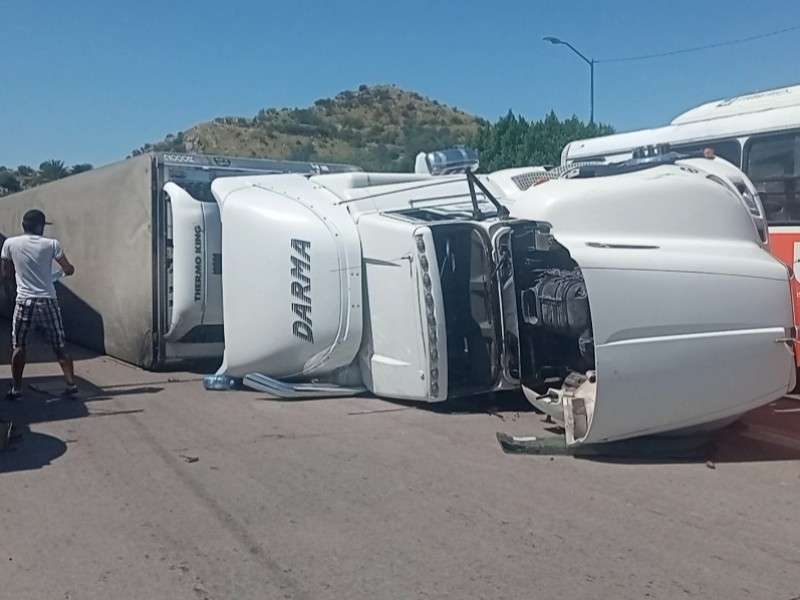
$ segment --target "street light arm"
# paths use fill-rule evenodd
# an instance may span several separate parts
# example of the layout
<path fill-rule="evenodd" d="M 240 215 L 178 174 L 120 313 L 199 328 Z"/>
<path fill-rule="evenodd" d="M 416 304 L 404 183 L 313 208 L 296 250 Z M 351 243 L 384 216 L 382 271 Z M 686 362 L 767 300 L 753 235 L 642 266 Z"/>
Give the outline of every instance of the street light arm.
<path fill-rule="evenodd" d="M 547 36 L 542 38 L 542 40 L 550 43 L 556 45 L 565 45 L 581 58 L 583 60 L 589 64 L 593 65 L 595 61 L 593 59 L 589 59 L 568 42 L 564 41 L 559 38 L 551 36 Z"/>
<path fill-rule="evenodd" d="M 567 46 L 568 47 L 587 63 L 587 64 L 592 65 L 594 61 L 589 59 L 585 56 L 568 42 L 562 41 L 561 42 L 562 44 Z"/>

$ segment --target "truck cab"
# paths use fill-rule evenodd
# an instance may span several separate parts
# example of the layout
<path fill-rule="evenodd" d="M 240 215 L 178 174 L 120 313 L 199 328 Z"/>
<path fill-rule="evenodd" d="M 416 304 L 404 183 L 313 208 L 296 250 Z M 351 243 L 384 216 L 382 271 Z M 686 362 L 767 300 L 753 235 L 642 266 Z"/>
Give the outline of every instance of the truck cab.
<path fill-rule="evenodd" d="M 217 374 L 253 380 L 252 374 L 260 374 L 259 380 L 301 385 L 313 381 L 359 385 L 382 397 L 429 402 L 520 387 L 520 357 L 516 288 L 512 256 L 516 251 L 547 265 L 552 238 L 548 224 L 509 218 L 506 210 L 471 172 L 454 175 L 351 173 L 313 176 L 285 175 L 224 178 L 211 183 L 219 205 L 222 225 L 223 305 L 225 328 L 225 359 Z"/>

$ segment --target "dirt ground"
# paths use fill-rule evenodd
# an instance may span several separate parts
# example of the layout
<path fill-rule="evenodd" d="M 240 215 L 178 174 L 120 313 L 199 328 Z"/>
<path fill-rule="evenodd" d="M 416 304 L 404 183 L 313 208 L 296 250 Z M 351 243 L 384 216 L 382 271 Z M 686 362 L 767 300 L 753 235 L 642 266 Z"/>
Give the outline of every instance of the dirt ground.
<path fill-rule="evenodd" d="M 197 373 L 146 373 L 109 358 L 75 350 L 83 397 L 74 403 L 28 389 L 23 403 L 0 402 L 0 416 L 13 418 L 23 433 L 22 440 L 0 455 L 0 598 L 9 600 L 168 599 L 494 599 L 547 598 L 594 599 L 691 598 L 788 600 L 800 597 L 800 403 L 791 397 L 752 413 L 717 436 L 714 454 L 693 462 L 607 462 L 560 456 L 515 456 L 502 453 L 495 433 L 544 434 L 545 423 L 517 398 L 504 398 L 496 413 L 469 404 L 430 409 L 365 398 L 280 402 L 252 392 L 206 392 Z M 27 382 L 59 392 L 58 367 L 37 352 Z M 7 351 L 1 358 L 3 384 L 9 376 Z"/>

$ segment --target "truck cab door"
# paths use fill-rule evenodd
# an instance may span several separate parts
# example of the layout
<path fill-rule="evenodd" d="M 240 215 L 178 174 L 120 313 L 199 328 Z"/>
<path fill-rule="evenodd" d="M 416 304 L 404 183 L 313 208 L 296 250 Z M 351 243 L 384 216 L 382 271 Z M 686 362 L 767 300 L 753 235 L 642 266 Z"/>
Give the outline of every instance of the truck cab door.
<path fill-rule="evenodd" d="M 377 396 L 422 401 L 439 401 L 447 398 L 446 352 L 443 308 L 433 240 L 430 228 L 379 214 L 360 217 L 358 224 L 362 250 L 365 293 L 364 309 L 364 337 L 360 359 L 363 379 L 368 389 Z"/>

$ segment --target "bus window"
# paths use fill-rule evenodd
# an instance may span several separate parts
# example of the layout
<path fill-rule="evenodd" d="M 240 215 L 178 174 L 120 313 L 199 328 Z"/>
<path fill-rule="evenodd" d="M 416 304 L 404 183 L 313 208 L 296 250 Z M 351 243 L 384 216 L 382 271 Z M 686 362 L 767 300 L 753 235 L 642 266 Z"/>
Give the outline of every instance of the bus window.
<path fill-rule="evenodd" d="M 701 152 L 707 148 L 713 148 L 715 155 L 728 161 L 738 167 L 741 167 L 741 148 L 740 143 L 736 140 L 722 140 L 718 141 L 712 141 L 701 144 L 675 145 L 673 148 L 676 152 Z"/>
<path fill-rule="evenodd" d="M 745 171 L 758 190 L 769 224 L 800 222 L 800 187 L 797 182 L 800 178 L 800 135 L 787 134 L 764 137 L 751 138 L 746 145 L 746 167 Z"/>

